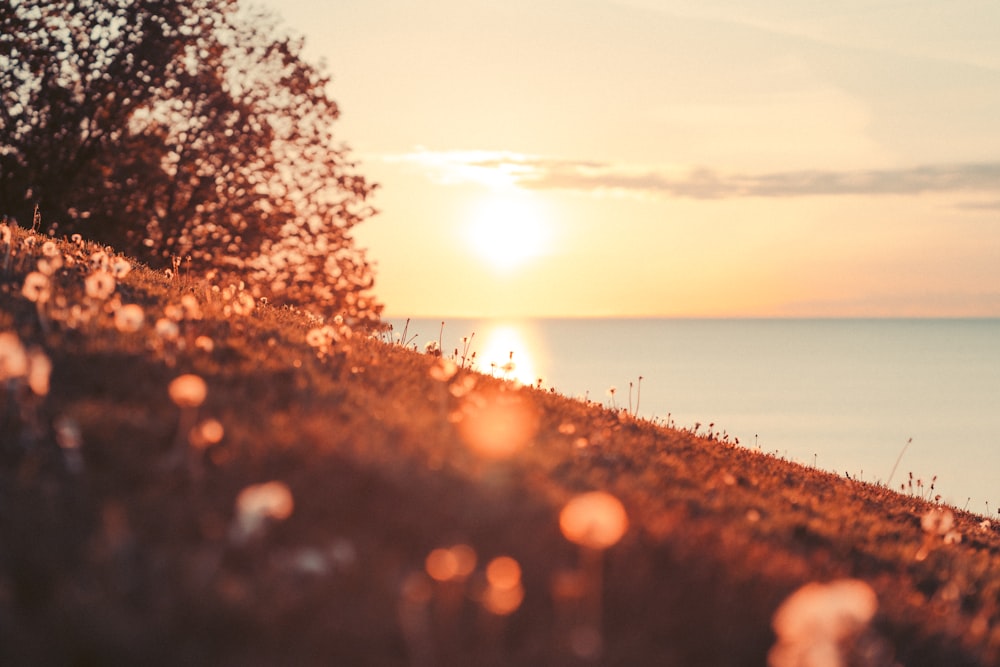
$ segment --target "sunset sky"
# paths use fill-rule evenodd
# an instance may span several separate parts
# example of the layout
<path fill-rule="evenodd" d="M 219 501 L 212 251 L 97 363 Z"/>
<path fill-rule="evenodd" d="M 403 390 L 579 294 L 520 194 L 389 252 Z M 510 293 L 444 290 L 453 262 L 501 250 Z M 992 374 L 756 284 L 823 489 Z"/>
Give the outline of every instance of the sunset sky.
<path fill-rule="evenodd" d="M 378 266 L 376 290 L 391 316 L 1000 316 L 1000 4 L 993 0 L 865 0 L 784 2 L 777 0 L 337 0 L 269 0 L 288 28 L 305 36 L 307 57 L 325 60 L 334 80 L 331 92 L 341 106 L 340 136 L 351 148 L 363 174 L 381 184 L 374 203 L 382 213 L 358 227 L 356 237 Z"/>

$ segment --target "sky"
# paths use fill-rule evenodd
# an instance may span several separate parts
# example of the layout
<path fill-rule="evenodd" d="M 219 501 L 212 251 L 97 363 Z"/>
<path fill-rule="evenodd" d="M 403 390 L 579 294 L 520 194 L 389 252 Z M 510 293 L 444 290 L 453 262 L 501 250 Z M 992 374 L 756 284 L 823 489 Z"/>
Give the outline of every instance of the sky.
<path fill-rule="evenodd" d="M 1000 4 L 993 0 L 799 0 L 398 0 L 267 0 L 288 29 L 305 37 L 305 57 L 325 63 L 340 110 L 339 133 L 367 178 L 380 184 L 373 203 L 381 213 L 356 227 L 355 238 L 377 267 L 375 291 L 390 317 L 1000 317 L 1000 39 Z"/>

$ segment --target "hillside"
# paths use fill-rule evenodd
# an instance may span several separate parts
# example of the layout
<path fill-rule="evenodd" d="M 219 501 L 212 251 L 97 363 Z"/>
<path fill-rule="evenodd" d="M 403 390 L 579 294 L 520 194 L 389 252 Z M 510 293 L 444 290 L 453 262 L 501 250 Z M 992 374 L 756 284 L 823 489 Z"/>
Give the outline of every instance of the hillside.
<path fill-rule="evenodd" d="M 6 225 L 0 234 L 0 664 L 377 665 L 764 665 L 854 665 L 995 665 L 1000 659 L 1000 531 L 981 516 L 934 505 L 930 490 L 903 494 L 784 461 L 719 440 L 470 371 L 461 362 L 405 349 L 387 332 L 365 332 L 257 301 L 241 288 L 151 271 L 81 240 L 55 242 Z M 568 542 L 559 514 L 572 498 L 595 489 L 621 500 L 629 521 L 623 537 L 603 551 Z M 586 523 L 583 540 L 593 543 L 613 527 Z"/>

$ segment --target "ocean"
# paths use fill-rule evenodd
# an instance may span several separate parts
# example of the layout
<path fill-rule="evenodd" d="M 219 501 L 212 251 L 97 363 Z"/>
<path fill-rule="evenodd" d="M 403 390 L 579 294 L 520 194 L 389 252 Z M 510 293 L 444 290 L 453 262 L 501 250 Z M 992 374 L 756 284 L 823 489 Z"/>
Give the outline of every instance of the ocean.
<path fill-rule="evenodd" d="M 742 446 L 866 481 L 887 483 L 898 490 L 912 478 L 914 494 L 920 481 L 923 494 L 997 519 L 1000 506 L 1000 319 L 411 319 L 389 319 L 397 339 L 406 331 L 407 341 L 420 348 L 440 340 L 446 356 L 474 353 L 480 371 L 554 389 L 563 394 L 633 411 L 642 417 L 707 432 L 708 427 Z"/>

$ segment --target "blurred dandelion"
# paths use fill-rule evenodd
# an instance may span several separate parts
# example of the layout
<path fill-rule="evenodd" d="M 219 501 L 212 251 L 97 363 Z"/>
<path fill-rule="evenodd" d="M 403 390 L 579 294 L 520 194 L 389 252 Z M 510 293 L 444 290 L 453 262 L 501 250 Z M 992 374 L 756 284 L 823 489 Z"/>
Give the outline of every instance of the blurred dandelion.
<path fill-rule="evenodd" d="M 961 542 L 963 536 L 955 528 L 954 514 L 949 509 L 942 507 L 935 507 L 930 509 L 921 516 L 921 526 L 925 535 L 923 543 L 915 556 L 915 560 L 922 561 L 926 559 L 938 538 L 941 538 L 944 544 L 956 544 Z"/>
<path fill-rule="evenodd" d="M 168 386 L 168 392 L 172 401 L 181 408 L 195 408 L 201 405 L 207 397 L 207 385 L 200 376 L 192 374 L 184 374 L 172 380 Z"/>
<path fill-rule="evenodd" d="M 921 517 L 921 527 L 927 533 L 939 535 L 944 535 L 951 531 L 954 526 L 954 514 L 949 510 L 942 507 L 935 507 L 924 513 Z"/>
<path fill-rule="evenodd" d="M 32 272 L 26 275 L 22 288 L 22 295 L 27 299 L 39 305 L 39 307 L 50 299 L 51 293 L 49 277 L 39 272 Z"/>
<path fill-rule="evenodd" d="M 407 576 L 401 584 L 397 609 L 398 618 L 401 630 L 410 654 L 411 664 L 422 667 L 436 664 L 434 650 L 429 606 L 433 598 L 433 589 L 432 582 L 424 572 L 414 572 Z"/>
<path fill-rule="evenodd" d="M 779 607 L 772 618 L 772 625 L 778 640 L 768 653 L 768 667 L 846 667 L 845 650 L 863 631 L 874 616 L 878 606 L 877 595 L 866 582 L 854 579 L 844 579 L 825 584 L 813 582 L 803 586 L 790 595 Z"/>
<path fill-rule="evenodd" d="M 225 431 L 223 425 L 217 419 L 211 418 L 202 421 L 195 425 L 189 433 L 189 444 L 197 449 L 203 449 L 219 443 L 223 439 Z"/>
<path fill-rule="evenodd" d="M 618 542 L 628 529 L 628 517 L 623 505 L 615 496 L 603 491 L 594 491 L 575 496 L 564 507 L 559 516 L 560 529 L 566 539 L 580 546 L 581 550 L 582 604 L 579 609 L 579 617 L 563 625 L 569 625 L 567 642 L 571 651 L 581 658 L 596 659 L 601 655 L 603 643 L 602 623 L 603 567 L 603 552 Z"/>
<path fill-rule="evenodd" d="M 27 378 L 29 387 L 36 396 L 45 396 L 49 393 L 50 385 L 50 377 L 52 369 L 52 365 L 48 356 L 40 349 L 36 347 L 31 349 L 28 355 L 28 369 Z"/>
<path fill-rule="evenodd" d="M 241 543 L 260 535 L 266 527 L 268 521 L 282 521 L 291 516 L 294 508 L 294 501 L 290 490 L 286 484 L 280 481 L 272 481 L 248 486 L 241 490 L 235 501 L 235 518 L 231 534 L 234 540 Z"/>
<path fill-rule="evenodd" d="M 572 435 L 576 432 L 576 428 L 574 424 L 570 422 L 562 422 L 558 428 L 558 433 L 565 435 Z"/>
<path fill-rule="evenodd" d="M 429 553 L 425 560 L 425 570 L 430 577 L 438 582 L 457 581 L 464 581 L 475 569 L 477 558 L 475 551 L 471 546 L 464 544 L 460 544 L 449 547 L 436 548 Z"/>
<path fill-rule="evenodd" d="M 10 332 L 0 332 L 0 383 L 26 376 L 28 372 L 28 357 L 26 351 L 17 334 Z"/>
<path fill-rule="evenodd" d="M 196 422 L 198 407 L 203 404 L 207 396 L 207 386 L 205 382 L 200 376 L 193 374 L 184 374 L 171 381 L 168 386 L 168 392 L 171 399 L 180 409 L 179 421 L 172 453 L 168 461 L 168 467 L 180 466 L 186 459 L 189 470 L 196 476 L 200 471 L 200 460 L 193 453 L 188 451 L 188 437 Z"/>
<path fill-rule="evenodd" d="M 143 325 L 145 314 L 141 306 L 134 304 L 128 304 L 121 307 L 115 311 L 114 320 L 116 328 L 119 332 L 126 333 L 133 333 L 138 331 Z"/>
<path fill-rule="evenodd" d="M 81 453 L 82 441 L 82 434 L 76 421 L 67 417 L 60 417 L 53 424 L 57 442 L 64 456 L 67 469 L 72 473 L 77 474 L 83 471 L 83 461 Z"/>
<path fill-rule="evenodd" d="M 624 508 L 620 501 L 612 495 L 602 491 L 593 491 L 576 496 L 567 503 L 560 514 L 560 528 L 566 539 L 583 547 L 599 551 L 606 549 L 618 542 L 628 529 L 628 519 Z"/>
<path fill-rule="evenodd" d="M 119 280 L 123 279 L 131 271 L 132 267 L 128 260 L 121 257 L 115 257 L 110 264 L 110 272 L 112 276 Z"/>
<path fill-rule="evenodd" d="M 429 369 L 429 374 L 431 378 L 440 382 L 446 382 L 450 380 L 454 377 L 458 370 L 458 365 L 452 360 L 443 357 L 439 357 Z"/>
<path fill-rule="evenodd" d="M 458 425 L 459 435 L 468 447 L 481 456 L 491 459 L 508 458 L 529 444 L 537 433 L 539 417 L 534 405 L 519 391 L 491 390 L 473 393 L 465 397 L 462 408 L 462 418 Z"/>
<path fill-rule="evenodd" d="M 515 559 L 508 556 L 498 556 L 490 561 L 486 569 L 486 587 L 481 596 L 480 602 L 484 609 L 497 616 L 507 616 L 513 613 L 521 606 L 525 593 L 521 578 L 522 572 L 519 564 Z"/>
<path fill-rule="evenodd" d="M 114 277 L 109 273 L 101 268 L 86 276 L 85 283 L 85 291 L 87 296 L 94 299 L 103 300 L 109 298 L 116 288 L 116 282 Z"/>
<path fill-rule="evenodd" d="M 163 340 L 173 342 L 179 338 L 180 332 L 178 325 L 174 320 L 163 317 L 156 321 L 154 329 L 158 337 Z"/>

